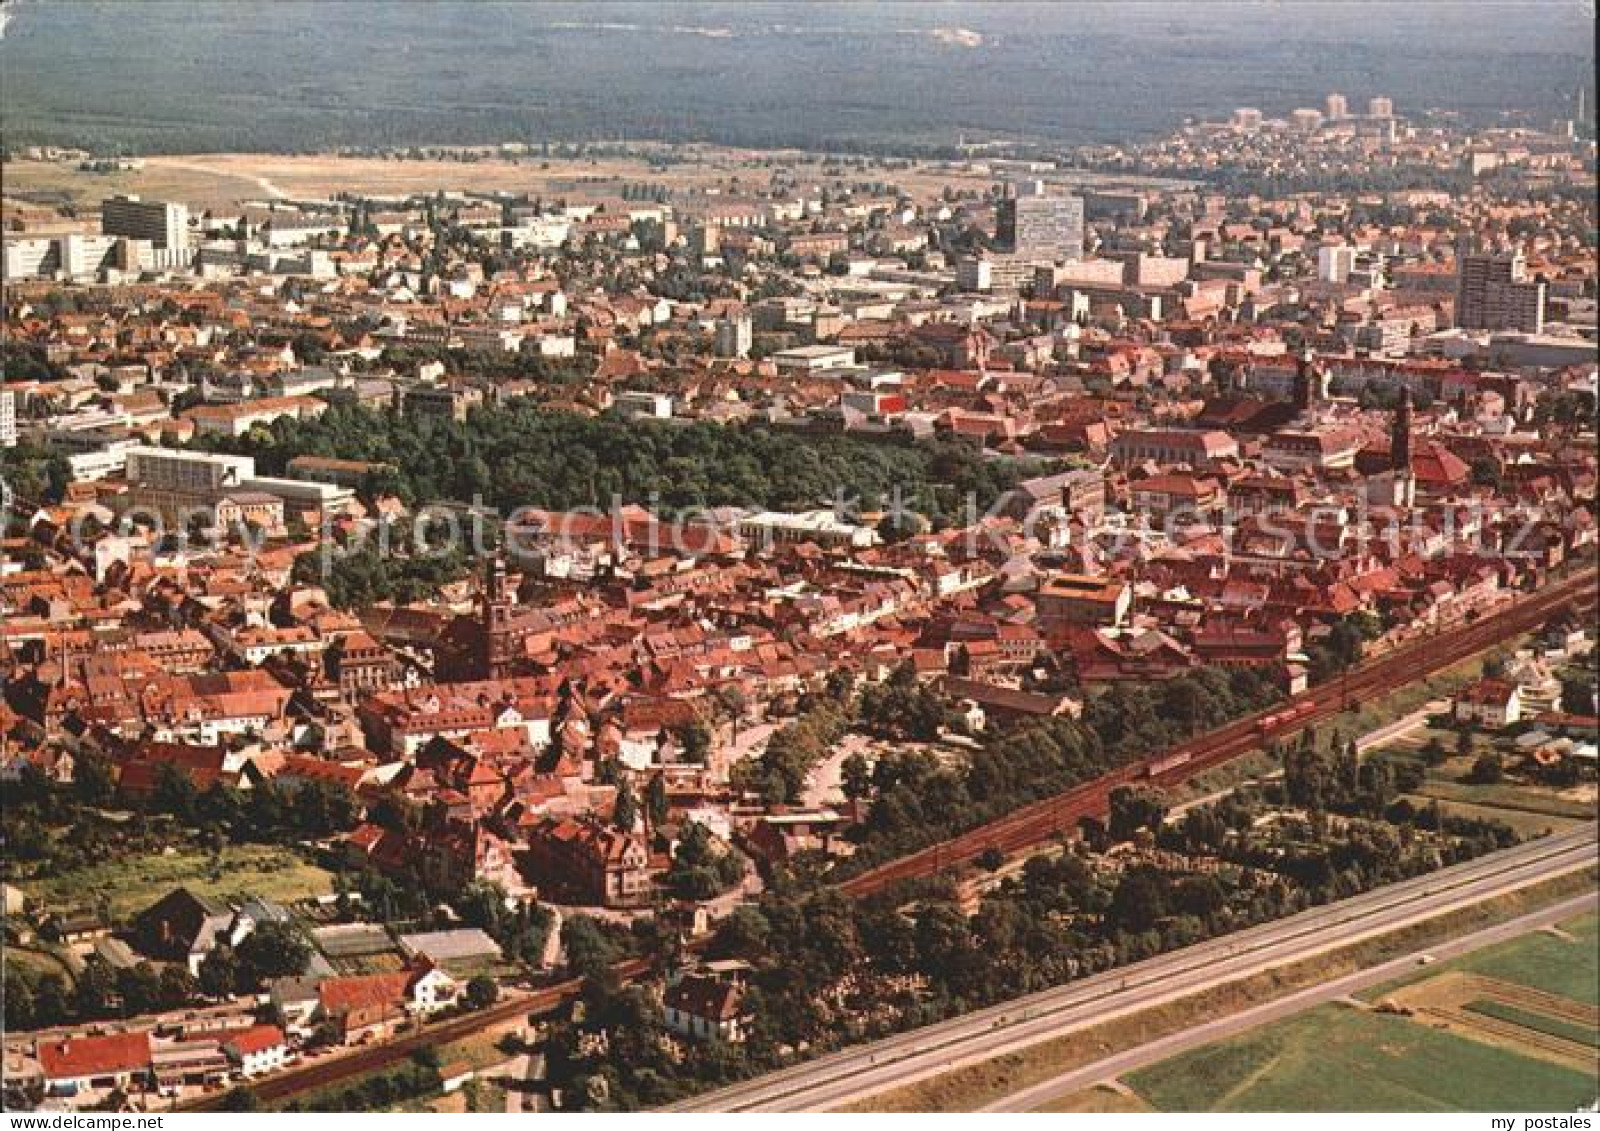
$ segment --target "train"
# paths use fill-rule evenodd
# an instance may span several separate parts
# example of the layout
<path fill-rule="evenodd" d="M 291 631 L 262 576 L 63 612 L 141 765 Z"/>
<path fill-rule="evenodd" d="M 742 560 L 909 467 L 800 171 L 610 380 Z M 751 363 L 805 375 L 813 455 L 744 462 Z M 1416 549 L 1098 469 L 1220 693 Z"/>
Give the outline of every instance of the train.
<path fill-rule="evenodd" d="M 1181 766 L 1189 762 L 1193 756 L 1191 752 L 1186 751 L 1146 762 L 1144 766 L 1144 777 L 1153 779 L 1163 773 Z"/>
<path fill-rule="evenodd" d="M 1308 700 L 1294 706 L 1262 716 L 1256 723 L 1257 732 L 1264 735 L 1272 733 L 1305 718 L 1316 711 L 1317 707 L 1316 701 Z"/>

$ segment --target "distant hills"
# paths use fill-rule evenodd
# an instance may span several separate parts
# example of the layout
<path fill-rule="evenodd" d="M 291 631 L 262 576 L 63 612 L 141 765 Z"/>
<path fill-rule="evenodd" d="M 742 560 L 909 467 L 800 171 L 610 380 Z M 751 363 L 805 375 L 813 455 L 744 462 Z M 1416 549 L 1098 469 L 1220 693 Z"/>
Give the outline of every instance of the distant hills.
<path fill-rule="evenodd" d="M 858 148 L 949 145 L 959 138 L 998 136 L 1067 145 L 1134 138 L 1172 129 L 1186 116 L 1221 117 L 1241 103 L 1278 115 L 1340 89 L 1358 109 L 1372 93 L 1388 94 L 1402 112 L 1445 106 L 1482 122 L 1509 107 L 1527 111 L 1541 124 L 1568 109 L 1578 83 L 1591 81 L 1593 20 L 1581 3 L 1558 0 L 1519 4 L 1208 3 L 1204 4 L 685 4 L 379 3 L 366 0 L 186 3 L 13 0 L 0 44 L 0 110 L 7 145 L 45 142 L 144 152 L 275 150 L 627 138 Z"/>

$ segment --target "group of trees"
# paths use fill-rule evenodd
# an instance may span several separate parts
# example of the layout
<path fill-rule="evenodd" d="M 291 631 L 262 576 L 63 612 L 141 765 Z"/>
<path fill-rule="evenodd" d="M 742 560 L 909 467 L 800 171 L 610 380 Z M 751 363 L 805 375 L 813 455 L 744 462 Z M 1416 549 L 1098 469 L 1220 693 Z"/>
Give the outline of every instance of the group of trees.
<path fill-rule="evenodd" d="M 755 426 L 675 425 L 546 411 L 523 399 L 476 411 L 464 423 L 417 419 L 393 411 L 334 405 L 314 421 L 280 420 L 239 437 L 206 437 L 203 446 L 254 456 L 265 474 L 279 474 L 294 456 L 311 454 L 391 463 L 397 469 L 372 487 L 397 494 L 408 504 L 479 499 L 504 514 L 522 506 L 561 509 L 629 503 L 676 513 L 694 507 L 729 505 L 790 509 L 828 505 L 842 499 L 869 511 L 889 503 L 898 488 L 907 506 L 937 521 L 952 522 L 964 515 L 970 495 L 982 509 L 1015 483 L 1017 469 L 1004 461 L 985 460 L 967 447 L 937 443 L 881 444 L 844 436 L 799 436 Z"/>
<path fill-rule="evenodd" d="M 388 553 L 369 543 L 347 551 L 337 550 L 329 554 L 326 548 L 304 552 L 295 559 L 292 576 L 297 583 L 322 587 L 335 607 L 346 609 L 364 608 L 380 602 L 409 603 L 437 597 L 441 587 L 464 579 L 472 568 L 465 551 L 459 546 L 406 554 Z"/>
<path fill-rule="evenodd" d="M 952 721 L 952 712 L 945 697 L 927 683 L 919 680 L 914 665 L 909 660 L 896 668 L 885 681 L 865 686 L 858 695 L 857 712 L 860 727 L 884 737 L 927 742 L 937 738 L 941 729 Z"/>
<path fill-rule="evenodd" d="M 206 997 L 219 998 L 238 993 L 255 993 L 272 979 L 303 974 L 313 946 L 300 928 L 291 921 L 274 921 L 259 923 L 234 947 L 225 944 L 219 945 L 206 955 L 199 968 L 198 988 Z"/>
<path fill-rule="evenodd" d="M 310 1111 L 384 1111 L 404 1102 L 438 1093 L 442 1083 L 437 1051 L 431 1047 L 420 1050 L 400 1066 L 363 1076 L 327 1094 L 320 1095 L 313 1101 L 294 1101 L 282 1109 L 291 1112 Z M 254 1105 L 242 1095 L 224 1107 L 231 1110 L 250 1110 Z"/>
<path fill-rule="evenodd" d="M 510 901 L 504 889 L 497 883 L 479 880 L 467 885 L 453 900 L 453 906 L 464 925 L 480 928 L 498 943 L 507 959 L 537 968 L 542 962 L 552 920 L 552 913 L 546 908 L 520 900 Z"/>
<path fill-rule="evenodd" d="M 732 770 L 733 783 L 737 788 L 758 793 L 767 804 L 791 804 L 800 799 L 810 772 L 845 734 L 851 722 L 848 700 L 824 696 L 804 710 L 796 721 L 775 731 L 758 757 L 738 762 Z"/>
<path fill-rule="evenodd" d="M 665 877 L 666 886 L 678 899 L 701 900 L 711 899 L 729 889 L 743 877 L 743 864 L 741 858 L 731 850 L 720 848 L 704 825 L 691 820 L 681 830 L 670 868 Z"/>
<path fill-rule="evenodd" d="M 1314 684 L 1324 682 L 1358 663 L 1363 656 L 1366 643 L 1379 637 L 1383 631 L 1383 624 L 1377 616 L 1367 610 L 1347 615 L 1334 623 L 1323 639 L 1308 646 L 1306 650 L 1309 661 L 1309 677 Z"/>
<path fill-rule="evenodd" d="M 7 1029 L 17 1030 L 129 1017 L 187 1006 L 202 997 L 219 998 L 239 992 L 254 992 L 270 979 L 303 972 L 312 947 L 299 928 L 288 922 L 271 921 L 260 924 L 241 940 L 237 948 L 221 945 L 205 958 L 196 977 L 181 963 L 158 967 L 147 961 L 116 969 L 98 955 L 89 956 L 70 984 L 61 974 L 11 962 L 4 973 L 4 1018 Z"/>
<path fill-rule="evenodd" d="M 1087 700 L 1081 719 L 1053 718 L 1013 726 L 988 735 L 963 769 L 922 752 L 901 750 L 882 755 L 868 775 L 862 766 L 844 768 L 848 795 L 874 798 L 852 866 L 870 865 L 952 835 L 1041 798 L 1060 792 L 1128 762 L 1275 703 L 1282 695 L 1268 675 L 1251 669 L 1203 668 L 1153 686 L 1118 685 Z"/>

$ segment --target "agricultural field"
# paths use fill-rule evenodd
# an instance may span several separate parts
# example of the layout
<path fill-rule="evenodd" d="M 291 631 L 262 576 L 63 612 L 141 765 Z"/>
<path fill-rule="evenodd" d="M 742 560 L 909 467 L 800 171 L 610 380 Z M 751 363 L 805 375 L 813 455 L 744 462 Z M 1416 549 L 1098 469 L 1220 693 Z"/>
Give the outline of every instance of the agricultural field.
<path fill-rule="evenodd" d="M 1595 1098 L 1595 1075 L 1438 1030 L 1406 1017 L 1335 1004 L 1326 1006 L 1130 1074 L 1124 1082 L 1139 1096 L 1161 1111 L 1406 1111 L 1571 1110 Z"/>
<path fill-rule="evenodd" d="M 1332 1003 L 1129 1074 L 1122 1081 L 1137 1100 L 1163 1111 L 1236 1110 L 1568 1110 L 1594 1099 L 1599 1087 L 1595 1049 L 1600 1037 L 1600 916 L 1590 914 L 1562 923 L 1558 931 L 1534 932 L 1364 991 L 1354 1004 Z"/>
<path fill-rule="evenodd" d="M 288 848 L 259 845 L 224 846 L 216 855 L 193 849 L 178 849 L 102 861 L 86 866 L 39 877 L 21 885 L 33 903 L 48 909 L 92 911 L 103 905 L 114 920 L 122 920 L 150 905 L 173 888 L 184 885 L 199 895 L 226 899 L 253 895 L 285 903 L 332 892 L 333 874 L 309 862 Z"/>

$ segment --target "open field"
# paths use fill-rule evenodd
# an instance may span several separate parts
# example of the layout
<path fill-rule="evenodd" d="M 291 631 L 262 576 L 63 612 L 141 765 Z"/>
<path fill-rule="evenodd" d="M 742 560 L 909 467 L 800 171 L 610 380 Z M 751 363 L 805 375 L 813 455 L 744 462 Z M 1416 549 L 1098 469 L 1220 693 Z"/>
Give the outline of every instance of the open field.
<path fill-rule="evenodd" d="M 1371 989 L 1358 996 L 1375 1002 L 1398 989 L 1452 970 L 1474 973 L 1558 995 L 1582 1003 L 1596 1003 L 1600 995 L 1600 916 L 1586 915 L 1560 925 L 1566 938 L 1547 932 L 1537 932 L 1463 957 Z"/>
<path fill-rule="evenodd" d="M 1468 1003 L 1465 1008 L 1469 1011 L 1568 1041 L 1586 1045 L 1592 1048 L 1600 1044 L 1600 1036 L 1594 1028 L 1496 1000 L 1490 999 Z"/>
<path fill-rule="evenodd" d="M 199 895 L 225 898 L 255 895 L 284 903 L 332 891 L 332 873 L 305 861 L 290 849 L 261 845 L 225 846 L 217 857 L 191 850 L 103 861 L 92 866 L 36 879 L 22 885 L 30 898 L 47 908 L 92 910 L 103 897 L 113 919 L 122 920 L 155 902 L 174 887 L 185 886 Z"/>
<path fill-rule="evenodd" d="M 271 198 L 322 199 L 344 191 L 392 197 L 432 191 L 514 192 L 554 199 L 615 198 L 623 184 L 646 182 L 682 189 L 706 187 L 736 176 L 748 182 L 765 183 L 763 164 L 779 165 L 801 178 L 823 178 L 824 162 L 812 155 L 796 153 L 765 154 L 695 147 L 681 151 L 684 159 L 668 166 L 654 165 L 644 158 L 551 159 L 487 156 L 471 161 L 433 159 L 413 160 L 317 155 L 228 154 L 149 157 L 141 171 L 98 173 L 81 171 L 71 164 L 18 160 L 7 164 L 6 194 L 29 200 L 61 200 L 85 206 L 120 191 L 187 201 L 194 207 L 218 209 Z M 916 191 L 937 192 L 944 184 L 970 181 L 975 186 L 987 185 L 989 177 L 924 169 L 877 173 Z"/>
<path fill-rule="evenodd" d="M 1443 940 L 1511 919 L 1580 892 L 1592 891 L 1597 877 L 1592 869 L 1553 880 L 1382 936 L 1236 982 L 1228 983 L 1143 1012 L 1115 1019 L 987 1061 L 970 1065 L 844 1106 L 839 1110 L 880 1112 L 971 1111 L 1081 1066 L 1195 1025 L 1382 962 Z"/>
<path fill-rule="evenodd" d="M 1441 810 L 1448 816 L 1492 820 L 1505 824 L 1525 839 L 1568 830 L 1584 823 L 1578 819 L 1552 816 L 1513 808 L 1504 808 L 1488 804 L 1476 804 L 1458 801 L 1439 800 Z M 1420 809 L 1438 798 L 1425 789 L 1417 794 L 1404 795 Z"/>
<path fill-rule="evenodd" d="M 1126 1083 L 1157 1109 L 1167 1111 L 1409 1111 L 1572 1110 L 1595 1099 L 1595 1079 L 1588 1075 L 1436 1030 L 1409 1019 L 1332 1004 L 1130 1074 Z"/>
<path fill-rule="evenodd" d="M 53 975 L 61 977 L 69 987 L 75 981 L 76 969 L 69 959 L 48 949 L 11 945 L 5 946 L 5 960 L 8 966 L 21 971 L 25 970 L 40 975 Z"/>
<path fill-rule="evenodd" d="M 624 183 L 651 183 L 682 191 L 728 183 L 733 177 L 749 185 L 764 184 L 776 169 L 803 182 L 880 180 L 892 182 L 915 195 L 933 199 L 947 186 L 985 189 L 995 180 L 992 173 L 941 164 L 903 163 L 892 169 L 841 167 L 818 155 L 795 150 L 760 151 L 689 145 L 674 151 L 671 163 L 653 162 L 646 157 L 546 158 L 535 155 L 507 157 L 494 150 L 474 151 L 472 160 L 232 153 L 147 157 L 142 170 L 99 173 L 79 170 L 74 164 L 20 159 L 6 164 L 6 195 L 41 203 L 69 203 L 82 208 L 118 192 L 185 201 L 197 209 L 228 209 L 242 202 L 277 198 L 322 199 L 344 192 L 391 196 L 450 191 L 527 193 L 547 200 L 617 198 Z M 1075 171 L 1062 178 L 1077 184 L 1169 183 L 1153 179 Z"/>

